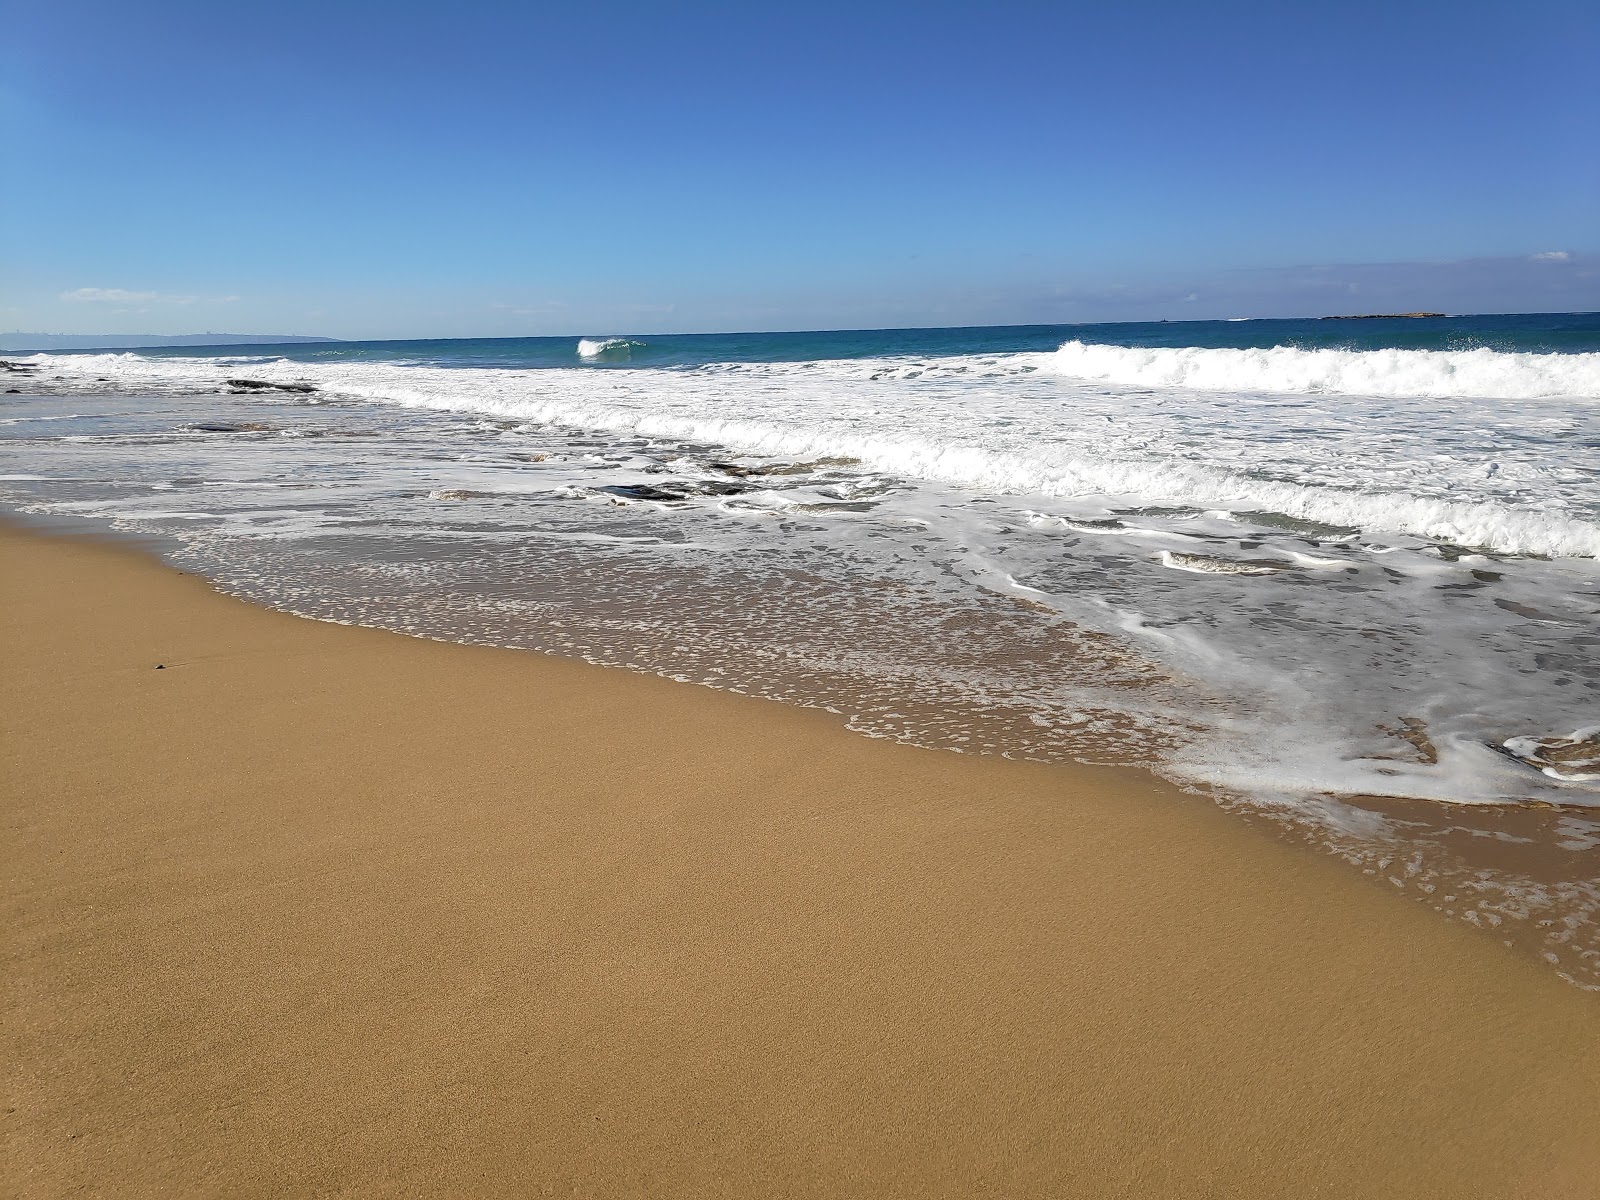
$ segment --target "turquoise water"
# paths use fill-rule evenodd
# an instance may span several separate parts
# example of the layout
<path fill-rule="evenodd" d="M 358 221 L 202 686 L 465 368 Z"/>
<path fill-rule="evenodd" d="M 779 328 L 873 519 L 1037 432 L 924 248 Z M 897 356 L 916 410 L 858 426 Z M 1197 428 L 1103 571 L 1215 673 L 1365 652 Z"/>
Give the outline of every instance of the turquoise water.
<path fill-rule="evenodd" d="M 1136 347 L 1246 349 L 1284 346 L 1302 349 L 1366 350 L 1393 349 L 1456 351 L 1484 348 L 1504 352 L 1600 353 L 1600 314 L 1514 314 L 1410 319 L 1334 320 L 1325 319 L 1093 324 L 815 332 L 669 335 L 600 330 L 586 336 L 629 340 L 627 359 L 598 365 L 671 366 L 690 367 L 723 362 L 793 362 L 908 356 L 949 356 L 1051 351 L 1068 341 Z M 552 337 L 373 341 L 214 348 L 181 347 L 139 350 L 141 356 L 187 358 L 204 356 L 271 355 L 302 362 L 409 362 L 443 366 L 560 367 L 572 365 L 576 337 Z"/>

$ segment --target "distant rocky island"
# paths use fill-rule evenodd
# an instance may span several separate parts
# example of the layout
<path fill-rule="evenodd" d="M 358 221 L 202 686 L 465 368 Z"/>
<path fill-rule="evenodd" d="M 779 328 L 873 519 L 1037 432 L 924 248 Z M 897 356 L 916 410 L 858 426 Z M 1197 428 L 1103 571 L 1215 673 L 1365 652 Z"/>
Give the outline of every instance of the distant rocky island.
<path fill-rule="evenodd" d="M 1325 320 L 1356 320 L 1441 318 L 1448 315 L 1440 312 L 1407 312 L 1405 313 L 1330 315 L 1319 318 Z"/>
<path fill-rule="evenodd" d="M 13 352 L 55 350 L 108 349 L 130 349 L 169 346 L 185 347 L 277 344 L 331 342 L 339 339 L 317 336 L 272 334 L 203 333 L 180 335 L 122 334 L 88 335 L 13 332 L 0 334 L 0 351 Z"/>

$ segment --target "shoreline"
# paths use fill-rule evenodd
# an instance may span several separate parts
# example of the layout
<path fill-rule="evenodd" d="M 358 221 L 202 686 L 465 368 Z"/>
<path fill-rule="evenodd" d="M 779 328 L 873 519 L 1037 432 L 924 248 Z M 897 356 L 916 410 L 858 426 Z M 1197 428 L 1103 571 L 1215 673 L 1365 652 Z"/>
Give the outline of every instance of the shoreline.
<path fill-rule="evenodd" d="M 1526 800 L 1511 804 L 1446 802 L 1357 792 L 1308 795 L 1289 805 L 1246 792 L 1211 791 L 1162 770 L 1145 756 L 1120 747 L 1093 761 L 1156 776 L 1202 803 L 1213 803 L 1266 836 L 1340 862 L 1380 890 L 1400 893 L 1449 920 L 1464 922 L 1585 991 L 1600 992 L 1600 892 L 1590 863 L 1600 830 L 1600 808 Z M 108 526 L 103 517 L 10 511 L 0 519 L 38 533 L 101 540 L 114 547 L 135 549 L 182 573 L 192 573 L 226 596 L 302 618 L 464 645 L 495 646 L 578 661 L 835 715 L 856 735 L 941 750 L 1077 767 L 1082 760 L 977 750 L 862 728 L 863 696 L 831 696 L 840 707 L 761 685 L 778 676 L 731 679 L 719 673 L 701 678 L 638 656 L 639 646 L 627 655 L 561 640 L 584 621 L 583 612 L 566 613 L 567 620 L 538 622 L 503 629 L 491 640 L 467 635 L 468 625 L 451 623 L 473 610 L 455 597 L 445 624 L 414 625 L 415 615 L 399 610 L 361 613 L 353 619 L 306 602 L 307 598 L 265 595 L 213 572 L 226 560 L 194 563 L 178 532 L 137 532 Z M 1102 660 L 1080 656 L 1051 660 L 1054 670 L 1115 667 L 1115 656 Z M 589 581 L 599 591 L 605 582 L 597 576 Z M 781 628 L 785 614 L 767 618 Z"/>
<path fill-rule="evenodd" d="M 1303 1195 L 1312 1180 L 1334 1195 L 1596 1195 L 1600 1011 L 1591 998 L 1504 949 L 1134 769 L 1049 766 L 942 753 L 854 736 L 827 714 L 529 652 L 463 646 L 304 620 L 230 598 L 129 548 L 1 527 L 6 724 L 8 1039 L 7 1190 L 28 1195 L 384 1191 L 694 1195 Z"/>

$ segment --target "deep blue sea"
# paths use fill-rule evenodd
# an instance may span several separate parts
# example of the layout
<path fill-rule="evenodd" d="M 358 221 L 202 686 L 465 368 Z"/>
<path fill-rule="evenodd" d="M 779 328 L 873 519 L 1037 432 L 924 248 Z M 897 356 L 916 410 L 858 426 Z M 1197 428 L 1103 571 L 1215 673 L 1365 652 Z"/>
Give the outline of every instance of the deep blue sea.
<path fill-rule="evenodd" d="M 1295 348 L 1341 350 L 1407 349 L 1445 351 L 1484 349 L 1506 352 L 1600 352 L 1600 313 L 1483 315 L 1390 319 L 1316 319 L 1086 324 L 845 331 L 718 334 L 634 334 L 600 331 L 591 340 L 619 339 L 628 343 L 626 359 L 616 355 L 610 361 L 639 366 L 690 367 L 723 362 L 791 362 L 900 356 L 949 356 L 1051 351 L 1068 341 L 1136 347 L 1234 349 Z M 559 367 L 571 365 L 579 337 L 552 337 L 369 341 L 251 346 L 248 353 L 271 353 L 296 362 L 412 362 L 444 366 Z M 240 353 L 240 347 L 202 348 L 180 347 L 138 351 L 148 357 L 197 357 Z"/>

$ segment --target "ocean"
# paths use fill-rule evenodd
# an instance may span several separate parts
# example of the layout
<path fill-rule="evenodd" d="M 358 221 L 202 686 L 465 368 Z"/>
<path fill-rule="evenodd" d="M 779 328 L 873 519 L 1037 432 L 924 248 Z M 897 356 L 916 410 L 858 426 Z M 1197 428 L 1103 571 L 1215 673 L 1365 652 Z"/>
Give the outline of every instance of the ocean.
<path fill-rule="evenodd" d="M 1284 320 L 759 334 L 405 341 L 40 354 L 19 359 L 0 412 L 0 499 L 14 510 L 156 538 L 174 560 L 234 593 L 295 613 L 445 639 L 537 649 L 832 711 L 861 733 L 959 752 L 1142 765 L 1533 951 L 1582 987 L 1600 980 L 1600 314 Z"/>

